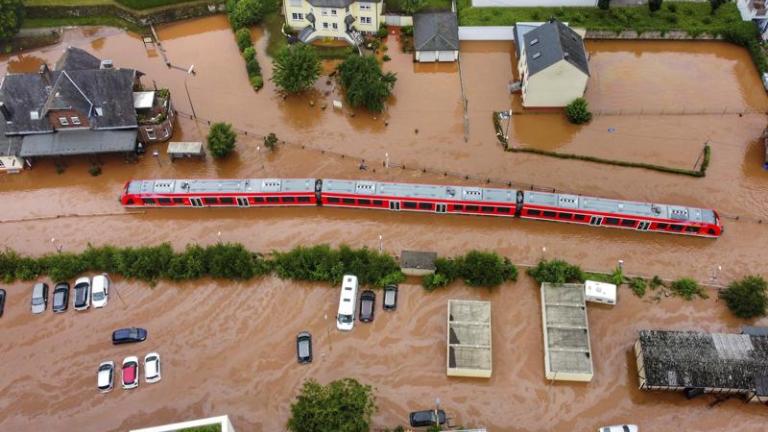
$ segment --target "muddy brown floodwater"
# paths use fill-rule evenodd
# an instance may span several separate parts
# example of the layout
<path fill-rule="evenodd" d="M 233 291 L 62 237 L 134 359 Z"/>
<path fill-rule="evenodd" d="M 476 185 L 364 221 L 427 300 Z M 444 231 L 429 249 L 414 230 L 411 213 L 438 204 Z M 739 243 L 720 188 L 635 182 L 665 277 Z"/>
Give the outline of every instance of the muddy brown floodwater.
<path fill-rule="evenodd" d="M 494 250 L 521 264 L 558 256 L 593 270 L 608 270 L 624 259 L 625 272 L 674 278 L 684 276 L 721 284 L 764 268 L 768 230 L 768 184 L 759 137 L 765 126 L 768 100 L 745 50 L 719 42 L 589 42 L 592 79 L 586 97 L 597 111 L 644 110 L 643 115 L 600 115 L 589 125 L 577 129 L 556 115 L 515 115 L 509 137 L 519 145 L 691 167 L 706 141 L 714 152 L 708 175 L 700 179 L 503 152 L 495 140 L 490 113 L 519 105 L 518 96 L 507 95 L 506 86 L 514 77 L 514 46 L 510 43 L 462 43 L 462 73 L 468 109 L 465 129 L 460 78 L 456 65 L 415 65 L 390 35 L 385 69 L 398 73 L 398 82 L 385 114 L 331 110 L 331 101 L 341 98 L 334 82 L 322 77 L 309 94 L 281 99 L 270 80 L 271 68 L 265 53 L 267 37 L 259 28 L 253 32 L 266 84 L 258 94 L 252 90 L 226 18 L 214 17 L 159 27 L 159 34 L 173 64 L 196 67 L 196 77 L 166 67 L 156 52 L 147 52 L 138 36 L 110 29 L 67 30 L 64 44 L 11 57 L 0 57 L 0 73 L 34 71 L 43 61 L 54 62 L 68 44 L 145 72 L 144 83 L 170 88 L 180 113 L 191 111 L 183 86 L 186 78 L 199 123 L 181 117 L 174 140 L 199 140 L 206 135 L 207 120 L 225 120 L 251 133 L 239 138 L 237 154 L 223 162 L 177 161 L 147 155 L 133 165 L 105 156 L 102 176 L 90 177 L 86 160 L 66 159 L 67 171 L 59 176 L 52 161 L 41 161 L 19 176 L 0 176 L 0 245 L 31 254 L 81 250 L 88 244 L 146 245 L 167 241 L 179 249 L 192 242 L 237 241 L 262 252 L 321 242 L 378 248 L 381 234 L 386 252 L 426 248 L 449 256 L 473 248 Z M 633 421 L 646 430 L 764 431 L 768 410 L 731 401 L 709 409 L 707 399 L 685 401 L 679 394 L 639 393 L 630 351 L 637 329 L 648 328 L 737 331 L 739 325 L 715 299 L 688 303 L 669 298 L 656 305 L 623 292 L 615 309 L 589 306 L 596 375 L 591 384 L 551 384 L 544 380 L 538 290 L 527 279 L 489 293 L 458 286 L 429 295 L 414 285 L 403 286 L 402 304 L 394 314 L 380 312 L 372 325 L 360 325 L 348 336 L 333 330 L 337 289 L 268 279 L 239 283 L 142 284 L 116 281 L 125 304 L 113 297 L 107 310 L 32 317 L 28 311 L 30 283 L 11 283 L 5 317 L 0 319 L 0 430 L 109 431 L 209 415 L 229 413 L 240 431 L 281 431 L 288 415 L 288 406 L 303 380 L 311 375 L 323 382 L 349 375 L 376 386 L 380 410 L 374 419 L 377 428 L 403 423 L 409 410 L 430 407 L 437 396 L 457 423 L 486 426 L 495 431 L 590 431 L 600 424 Z M 116 201 L 123 183 L 130 178 L 261 177 L 369 178 L 394 181 L 474 184 L 452 173 L 547 186 L 575 193 L 718 208 L 724 218 L 726 234 L 714 241 L 527 221 L 327 209 L 173 210 L 126 214 Z M 488 382 L 445 377 L 445 306 L 447 298 L 484 298 L 493 301 L 494 375 Z M 98 362 L 151 351 L 158 350 L 166 363 L 162 383 L 99 396 L 93 387 Z M 142 345 L 113 348 L 107 339 L 114 327 L 146 325 L 151 338 Z M 293 336 L 305 328 L 315 336 L 315 363 L 305 368 L 294 364 Z M 260 136 L 272 131 L 288 143 L 272 154 L 260 147 Z M 386 153 L 394 161 L 451 175 L 380 167 Z M 648 111 L 678 111 L 689 106 L 709 112 L 704 115 L 648 115 Z M 362 157 L 370 164 L 366 173 L 357 170 Z M 744 114 L 712 114 L 717 110 Z"/>

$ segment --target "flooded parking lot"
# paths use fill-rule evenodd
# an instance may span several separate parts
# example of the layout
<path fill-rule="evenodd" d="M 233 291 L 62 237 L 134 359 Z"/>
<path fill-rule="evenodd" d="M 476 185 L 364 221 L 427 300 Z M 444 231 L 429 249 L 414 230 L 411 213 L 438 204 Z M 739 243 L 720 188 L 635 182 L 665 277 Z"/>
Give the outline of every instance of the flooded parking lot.
<path fill-rule="evenodd" d="M 469 135 L 465 143 L 460 81 L 456 67 L 414 65 L 390 35 L 387 68 L 399 76 L 389 111 L 379 116 L 320 108 L 339 96 L 334 84 L 321 77 L 310 96 L 281 98 L 269 80 L 259 93 L 251 91 L 227 20 L 216 17 L 164 26 L 158 31 L 173 64 L 195 65 L 198 75 L 186 79 L 199 118 L 228 121 L 254 133 L 240 138 L 235 156 L 223 162 L 170 161 L 147 154 L 135 165 L 107 156 L 101 177 L 90 177 L 86 160 L 67 159 L 67 171 L 59 176 L 52 161 L 41 161 L 20 176 L 0 176 L 0 244 L 31 254 L 83 249 L 88 243 L 138 245 L 167 241 L 179 248 L 190 242 L 238 241 L 261 252 L 321 242 L 378 248 L 381 234 L 385 251 L 395 254 L 404 249 L 426 249 L 449 255 L 472 248 L 493 249 L 521 264 L 558 256 L 592 269 L 609 270 L 622 258 L 627 272 L 668 277 L 692 276 L 708 282 L 719 265 L 717 284 L 763 269 L 768 227 L 756 221 L 768 219 L 768 174 L 761 168 L 764 115 L 600 116 L 587 128 L 570 127 L 560 116 L 523 116 L 516 118 L 511 132 L 519 141 L 536 147 L 646 159 L 687 167 L 707 139 L 714 153 L 707 177 L 699 179 L 502 152 L 493 135 L 490 113 L 516 103 L 505 91 L 514 69 L 514 47 L 508 43 L 462 44 L 462 72 L 469 105 Z M 637 329 L 653 327 L 733 331 L 739 327 L 715 299 L 690 303 L 665 298 L 660 305 L 645 303 L 624 291 L 616 309 L 589 308 L 596 373 L 591 385 L 550 384 L 544 380 L 538 290 L 527 280 L 489 293 L 458 287 L 429 295 L 416 286 L 405 286 L 404 302 L 395 314 L 379 313 L 376 322 L 343 336 L 332 330 L 337 290 L 269 279 L 239 284 L 204 282 L 176 286 L 162 282 L 156 287 L 118 282 L 125 305 L 113 297 L 108 310 L 33 317 L 27 311 L 31 284 L 11 284 L 0 346 L 0 430 L 120 430 L 152 423 L 229 413 L 239 430 L 280 430 L 288 416 L 288 403 L 307 376 L 325 381 L 349 375 L 376 386 L 380 409 L 376 426 L 402 424 L 409 409 L 428 408 L 436 396 L 457 422 L 511 431 L 592 431 L 598 424 L 632 420 L 648 430 L 667 431 L 669 424 L 684 424 L 686 429 L 759 431 L 768 418 L 766 409 L 731 401 L 710 409 L 706 399 L 688 402 L 679 395 L 638 392 L 629 350 Z M 478 184 L 455 176 L 380 167 L 385 154 L 406 165 L 547 186 L 584 194 L 715 207 L 725 216 L 726 233 L 716 241 L 536 222 L 330 209 L 173 210 L 126 214 L 116 201 L 123 183 L 130 178 L 225 177 L 280 177 L 371 178 L 396 181 Z M 607 110 L 625 106 L 628 100 L 641 100 L 644 106 L 679 108 L 676 90 L 695 105 L 765 110 L 768 102 L 744 50 L 722 43 L 590 42 L 591 64 L 597 72 L 586 97 L 596 106 Z M 145 71 L 144 84 L 170 88 L 178 111 L 191 112 L 184 88 L 185 73 L 166 68 L 158 54 L 147 52 L 137 36 L 110 29 L 69 30 L 62 45 L 1 60 L 0 71 L 35 71 L 42 61 L 54 62 L 69 43 L 123 66 Z M 448 298 L 480 298 L 493 300 L 494 376 L 489 382 L 445 378 L 445 303 Z M 166 361 L 163 383 L 102 396 L 95 392 L 95 369 L 100 361 L 157 350 Z M 150 331 L 150 340 L 135 347 L 113 348 L 107 339 L 114 327 L 144 324 Z M 292 337 L 305 328 L 316 337 L 315 364 L 303 369 L 294 363 Z M 207 124 L 181 118 L 175 140 L 198 140 L 205 136 Z M 274 153 L 265 152 L 257 135 L 272 132 L 289 143 Z M 259 59 L 266 78 L 271 74 L 264 33 L 254 31 Z M 694 66 L 718 75 L 685 80 L 679 76 Z M 635 65 L 637 75 L 611 74 L 616 63 Z M 659 96 L 654 98 L 654 73 L 665 76 Z M 357 170 L 361 157 L 371 166 L 365 173 Z M 315 148 L 347 154 L 345 158 Z"/>

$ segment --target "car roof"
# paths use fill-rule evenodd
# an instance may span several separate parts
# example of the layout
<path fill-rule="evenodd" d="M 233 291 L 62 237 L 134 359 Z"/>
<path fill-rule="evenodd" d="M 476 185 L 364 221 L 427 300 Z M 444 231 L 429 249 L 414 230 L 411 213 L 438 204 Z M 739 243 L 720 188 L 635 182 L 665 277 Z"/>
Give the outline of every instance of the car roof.
<path fill-rule="evenodd" d="M 157 374 L 157 366 L 159 361 L 159 357 L 157 357 L 157 358 L 151 361 L 147 362 L 145 362 L 145 375 L 150 377 L 158 375 Z"/>
<path fill-rule="evenodd" d="M 100 291 L 104 290 L 104 287 L 108 285 L 108 281 L 106 277 L 103 275 L 96 275 L 98 276 L 94 276 L 91 283 L 93 291 Z"/>

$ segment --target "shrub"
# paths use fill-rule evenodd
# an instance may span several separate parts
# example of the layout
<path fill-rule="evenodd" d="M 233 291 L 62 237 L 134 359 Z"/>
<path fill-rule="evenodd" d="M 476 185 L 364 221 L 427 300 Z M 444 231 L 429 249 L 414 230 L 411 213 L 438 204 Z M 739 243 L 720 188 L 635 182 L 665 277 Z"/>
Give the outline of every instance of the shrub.
<path fill-rule="evenodd" d="M 676 13 L 677 11 L 677 5 L 674 3 L 668 3 L 667 6 L 667 10 L 672 13 Z"/>
<path fill-rule="evenodd" d="M 255 48 L 253 46 L 249 46 L 242 51 L 242 55 L 245 61 L 247 62 L 250 60 L 254 59 L 256 54 Z"/>
<path fill-rule="evenodd" d="M 661 286 L 665 286 L 663 281 L 658 275 L 654 275 L 652 279 L 650 280 L 649 284 L 650 288 L 655 290 L 657 288 Z"/>
<path fill-rule="evenodd" d="M 648 0 L 648 6 L 651 13 L 655 12 L 661 9 L 663 0 Z"/>
<path fill-rule="evenodd" d="M 462 258 L 458 260 L 459 274 L 467 285 L 483 287 L 495 287 L 506 281 L 511 280 L 513 281 L 517 279 L 517 270 L 513 264 L 506 258 L 502 258 L 497 254 L 492 252 L 470 251 Z"/>
<path fill-rule="evenodd" d="M 242 28 L 237 30 L 235 34 L 238 47 L 241 52 L 244 52 L 248 48 L 253 46 L 251 36 L 250 30 L 247 28 Z"/>
<path fill-rule="evenodd" d="M 291 415 L 287 423 L 288 430 L 292 432 L 369 432 L 372 421 L 372 417 L 376 410 L 372 387 L 368 385 L 363 385 L 351 378 L 340 379 L 323 386 L 313 379 L 306 380 L 295 402 L 291 404 Z"/>
<path fill-rule="evenodd" d="M 209 131 L 207 138 L 207 145 L 212 155 L 216 158 L 223 158 L 229 155 L 235 149 L 236 139 L 236 134 L 233 130 L 231 124 L 227 123 L 214 123 Z"/>
<path fill-rule="evenodd" d="M 404 26 L 402 27 L 401 28 L 401 33 L 404 35 L 409 36 L 413 36 L 413 26 Z"/>
<path fill-rule="evenodd" d="M 584 273 L 579 266 L 573 265 L 561 260 L 555 260 L 549 261 L 545 260 L 541 260 L 535 267 L 528 269 L 527 273 L 539 283 L 549 282 L 550 283 L 579 283 L 585 280 Z"/>
<path fill-rule="evenodd" d="M 647 284 L 645 280 L 641 278 L 634 278 L 630 280 L 630 287 L 635 295 L 642 298 L 646 292 Z"/>
<path fill-rule="evenodd" d="M 728 0 L 710 0 L 710 2 L 711 14 L 714 15 L 719 7 L 727 1 Z"/>
<path fill-rule="evenodd" d="M 4 41 L 12 39 L 20 29 L 24 18 L 25 12 L 22 0 L 0 0 L 0 27 L 0 41 Z"/>
<path fill-rule="evenodd" d="M 384 108 L 384 103 L 391 93 L 396 81 L 396 75 L 390 72 L 383 73 L 380 66 L 375 57 L 368 55 L 363 56 L 351 55 L 339 65 L 338 69 L 340 82 L 345 91 L 347 101 L 354 107 L 363 107 L 373 112 L 381 112 Z"/>
<path fill-rule="evenodd" d="M 670 288 L 673 293 L 687 300 L 692 300 L 696 295 L 702 298 L 706 298 L 708 297 L 704 289 L 700 286 L 698 282 L 690 278 L 682 278 L 671 282 Z"/>
<path fill-rule="evenodd" d="M 592 115 L 589 110 L 588 103 L 584 98 L 577 98 L 567 105 L 565 111 L 567 117 L 570 122 L 574 124 L 583 124 L 588 122 L 592 119 Z"/>
<path fill-rule="evenodd" d="M 377 31 L 377 37 L 382 38 L 388 37 L 387 36 L 388 34 L 388 30 L 386 24 L 382 22 L 382 23 L 378 30 Z"/>
<path fill-rule="evenodd" d="M 90 175 L 95 177 L 101 175 L 102 173 L 102 168 L 98 165 L 92 165 L 89 169 L 88 171 Z"/>
<path fill-rule="evenodd" d="M 316 49 L 309 45 L 299 43 L 284 47 L 277 53 L 273 62 L 273 75 L 272 79 L 276 86 L 289 93 L 295 93 L 307 90 L 313 86 L 320 74 L 320 61 Z"/>
<path fill-rule="evenodd" d="M 610 6 L 610 0 L 598 0 L 598 1 L 597 5 L 599 9 L 604 10 L 608 10 Z"/>
<path fill-rule="evenodd" d="M 263 77 L 260 75 L 250 76 L 250 82 L 252 87 L 256 90 L 258 90 L 262 88 L 264 84 Z"/>
<path fill-rule="evenodd" d="M 246 69 L 249 77 L 258 76 L 256 75 L 261 75 L 260 64 L 259 66 L 258 60 L 254 57 L 252 58 L 246 62 Z"/>
<path fill-rule="evenodd" d="M 428 291 L 434 291 L 435 289 L 444 287 L 451 283 L 452 279 L 448 278 L 445 274 L 437 273 L 425 275 L 422 280 L 422 284 L 424 288 Z"/>
<path fill-rule="evenodd" d="M 266 0 L 238 0 L 236 4 L 229 14 L 229 18 L 232 25 L 235 29 L 238 29 L 257 24 L 263 19 L 267 8 L 265 4 Z"/>
<path fill-rule="evenodd" d="M 724 299 L 730 311 L 738 317 L 746 319 L 765 315 L 768 302 L 766 295 L 766 291 L 768 288 L 766 281 L 760 276 L 747 276 L 741 280 L 733 282 L 724 290 L 719 295 L 720 298 Z"/>
<path fill-rule="evenodd" d="M 278 142 L 278 138 L 277 138 L 275 133 L 269 133 L 268 135 L 264 137 L 264 143 L 265 147 L 271 151 L 275 150 Z"/>
<path fill-rule="evenodd" d="M 390 61 L 391 59 L 391 57 L 390 56 L 385 54 L 382 58 L 383 61 L 386 62 Z"/>
<path fill-rule="evenodd" d="M 42 267 L 45 268 L 45 272 L 51 279 L 55 281 L 73 279 L 87 270 L 86 263 L 79 255 L 68 253 L 56 253 L 58 254 L 46 256 L 42 260 Z"/>

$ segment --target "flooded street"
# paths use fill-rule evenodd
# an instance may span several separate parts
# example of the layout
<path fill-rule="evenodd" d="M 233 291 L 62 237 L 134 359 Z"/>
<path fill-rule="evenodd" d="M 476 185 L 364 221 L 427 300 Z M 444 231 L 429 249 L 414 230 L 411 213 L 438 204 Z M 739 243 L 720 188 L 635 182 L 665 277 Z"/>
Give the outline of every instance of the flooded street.
<path fill-rule="evenodd" d="M 227 121 L 250 134 L 239 136 L 236 154 L 225 161 L 168 161 L 164 144 L 153 148 L 135 164 L 105 156 L 102 176 L 89 176 L 87 159 L 66 159 L 66 172 L 57 175 L 54 162 L 42 160 L 20 175 L 0 175 L 0 246 L 35 255 L 54 252 L 57 243 L 66 251 L 80 251 L 89 244 L 146 245 L 169 241 L 177 248 L 196 242 L 236 241 L 263 252 L 319 243 L 379 247 L 379 234 L 388 253 L 417 248 L 451 256 L 473 248 L 494 250 L 521 264 L 543 258 L 564 258 L 591 270 L 611 270 L 621 258 L 627 273 L 672 278 L 687 276 L 720 284 L 763 269 L 768 253 L 768 180 L 760 135 L 766 124 L 767 97 L 745 50 L 721 42 L 587 42 L 592 76 L 586 96 L 595 112 L 605 111 L 584 128 L 569 125 L 561 114 L 514 115 L 509 140 L 524 146 L 691 168 L 706 141 L 712 146 L 712 160 L 705 179 L 503 152 L 494 135 L 491 112 L 519 107 L 519 97 L 505 91 L 517 68 L 512 43 L 461 43 L 462 74 L 469 121 L 465 131 L 460 74 L 456 65 L 415 65 L 390 34 L 385 68 L 399 76 L 388 110 L 379 116 L 331 108 L 332 101 L 341 98 L 334 82 L 322 76 L 310 94 L 282 99 L 270 81 L 271 63 L 266 55 L 267 36 L 259 28 L 252 31 L 266 86 L 254 93 L 226 18 L 212 17 L 157 28 L 171 63 L 184 67 L 195 64 L 196 76 L 166 67 L 157 52 L 147 52 L 138 36 L 113 29 L 66 30 L 62 45 L 0 59 L 0 73 L 36 71 L 43 61 L 53 64 L 67 45 L 79 46 L 122 67 L 141 69 L 145 86 L 169 87 L 180 115 L 174 140 L 204 140 L 209 121 Z M 416 285 L 402 286 L 397 313 L 378 313 L 373 325 L 358 325 L 351 335 L 339 335 L 333 324 L 338 290 L 266 278 L 245 283 L 203 282 L 180 285 L 163 282 L 152 288 L 140 283 L 116 281 L 125 305 L 113 297 L 107 310 L 33 316 L 28 311 L 31 282 L 4 286 L 10 297 L 0 322 L 0 431 L 33 430 L 115 431 L 201 416 L 229 414 L 239 431 L 282 431 L 291 401 L 304 379 L 313 376 L 323 382 L 350 375 L 376 387 L 379 409 L 374 425 L 384 427 L 405 423 L 408 410 L 430 408 L 436 396 L 457 424 L 485 426 L 494 431 L 588 431 L 606 423 L 635 422 L 644 430 L 663 431 L 678 423 L 686 430 L 764 431 L 768 409 L 730 401 L 709 409 L 707 398 L 687 402 L 682 395 L 638 392 L 631 346 L 638 329 L 655 328 L 737 331 L 739 325 L 714 298 L 687 303 L 671 298 L 654 305 L 623 290 L 616 308 L 589 307 L 596 375 L 590 385 L 545 382 L 538 289 L 527 278 L 489 293 L 459 286 L 429 294 Z M 169 210 L 126 213 L 116 201 L 124 182 L 132 178 L 273 177 L 361 178 L 424 183 L 479 184 L 463 175 L 551 187 L 581 194 L 716 208 L 724 216 L 725 234 L 716 241 L 540 222 L 334 209 Z M 494 375 L 488 382 L 445 377 L 445 306 L 448 298 L 490 299 L 493 303 Z M 99 396 L 95 388 L 95 371 L 100 361 L 144 354 L 157 349 L 165 361 L 163 382 Z M 111 347 L 108 336 L 114 328 L 133 325 L 149 328 L 150 340 L 135 346 Z M 296 365 L 293 339 L 299 330 L 310 330 L 315 338 L 315 362 L 306 368 Z M 271 131 L 287 142 L 272 154 L 264 149 L 260 138 Z M 381 167 L 385 154 L 408 169 Z M 663 115 L 692 106 L 706 114 Z M 184 118 L 192 101 L 200 122 Z M 365 158 L 370 168 L 360 173 L 359 160 Z"/>

